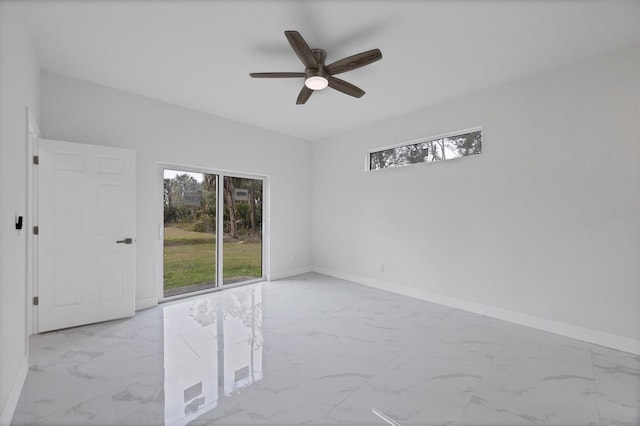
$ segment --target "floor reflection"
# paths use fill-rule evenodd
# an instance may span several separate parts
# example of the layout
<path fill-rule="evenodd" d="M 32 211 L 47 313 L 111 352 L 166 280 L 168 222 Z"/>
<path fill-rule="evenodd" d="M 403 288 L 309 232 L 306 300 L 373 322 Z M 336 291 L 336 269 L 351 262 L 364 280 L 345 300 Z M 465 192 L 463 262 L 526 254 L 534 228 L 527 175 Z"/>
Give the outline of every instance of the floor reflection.
<path fill-rule="evenodd" d="M 213 293 L 208 296 L 169 305 L 163 308 L 164 318 L 165 424 L 186 424 L 215 408 L 218 400 L 242 388 L 250 385 L 263 378 L 262 363 L 263 334 L 262 329 L 262 286 L 246 286 Z"/>
<path fill-rule="evenodd" d="M 135 317 L 30 336 L 30 368 L 11 425 L 208 425 L 212 424 L 259 425 L 379 425 L 454 424 L 458 425 L 607 424 L 640 425 L 640 357 L 631 354 L 474 314 L 315 274 L 310 274 L 265 284 L 254 284 L 140 311 Z"/>

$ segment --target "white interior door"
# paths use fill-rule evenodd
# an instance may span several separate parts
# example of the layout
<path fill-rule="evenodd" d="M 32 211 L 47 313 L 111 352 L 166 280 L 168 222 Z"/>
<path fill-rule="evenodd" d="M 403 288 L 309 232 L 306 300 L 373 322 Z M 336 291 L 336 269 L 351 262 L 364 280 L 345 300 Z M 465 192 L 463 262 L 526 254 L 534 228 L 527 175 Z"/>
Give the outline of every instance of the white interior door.
<path fill-rule="evenodd" d="M 41 139 L 39 147 L 38 184 L 38 213 L 39 219 L 38 246 L 38 331 L 42 332 L 135 315 L 135 151 L 107 147 Z"/>

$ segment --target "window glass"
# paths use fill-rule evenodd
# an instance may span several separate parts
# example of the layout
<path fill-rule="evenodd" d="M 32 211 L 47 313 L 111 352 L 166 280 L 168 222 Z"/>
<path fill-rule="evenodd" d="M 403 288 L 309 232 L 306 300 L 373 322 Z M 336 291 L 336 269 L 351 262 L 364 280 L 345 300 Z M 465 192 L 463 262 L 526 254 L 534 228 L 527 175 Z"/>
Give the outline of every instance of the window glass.
<path fill-rule="evenodd" d="M 405 166 L 411 164 L 447 160 L 481 153 L 482 137 L 480 129 L 476 131 L 428 140 L 375 151 L 369 153 L 369 170 L 373 170 Z"/>

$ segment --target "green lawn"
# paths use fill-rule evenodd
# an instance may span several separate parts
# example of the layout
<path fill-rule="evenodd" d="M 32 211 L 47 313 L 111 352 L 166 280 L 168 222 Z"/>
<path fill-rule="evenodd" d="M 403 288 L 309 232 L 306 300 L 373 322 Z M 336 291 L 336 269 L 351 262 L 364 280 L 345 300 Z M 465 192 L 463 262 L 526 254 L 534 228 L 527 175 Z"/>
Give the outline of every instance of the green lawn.
<path fill-rule="evenodd" d="M 215 234 L 186 231 L 176 227 L 165 227 L 164 252 L 164 289 L 166 290 L 189 285 L 213 282 L 215 275 Z M 225 242 L 224 247 L 224 280 L 235 277 L 261 277 L 261 242 L 246 243 L 242 242 Z"/>

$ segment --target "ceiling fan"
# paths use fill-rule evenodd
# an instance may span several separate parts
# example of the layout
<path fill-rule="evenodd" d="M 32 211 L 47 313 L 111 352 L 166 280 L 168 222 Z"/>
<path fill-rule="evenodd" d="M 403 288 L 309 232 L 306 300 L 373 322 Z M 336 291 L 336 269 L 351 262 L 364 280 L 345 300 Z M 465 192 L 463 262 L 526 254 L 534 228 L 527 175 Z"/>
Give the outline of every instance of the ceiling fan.
<path fill-rule="evenodd" d="M 321 49 L 311 49 L 298 31 L 284 31 L 285 35 L 291 46 L 305 67 L 305 72 L 277 72 L 249 73 L 252 78 L 305 78 L 305 83 L 298 96 L 296 104 L 305 104 L 315 90 L 324 90 L 327 86 L 353 97 L 360 98 L 366 93 L 355 85 L 333 76 L 342 73 L 368 65 L 382 58 L 382 53 L 378 48 L 356 54 L 342 59 L 325 66 L 326 52 Z"/>

